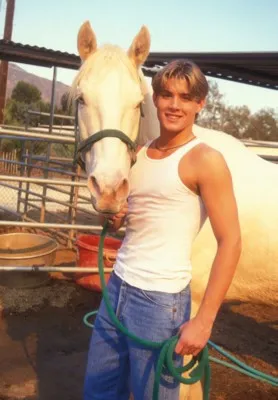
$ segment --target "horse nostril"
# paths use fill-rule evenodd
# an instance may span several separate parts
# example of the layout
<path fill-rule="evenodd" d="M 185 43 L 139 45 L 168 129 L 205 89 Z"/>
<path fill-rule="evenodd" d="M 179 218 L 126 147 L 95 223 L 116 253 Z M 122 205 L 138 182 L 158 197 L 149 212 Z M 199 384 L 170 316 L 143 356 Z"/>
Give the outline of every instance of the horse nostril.
<path fill-rule="evenodd" d="M 90 179 L 90 183 L 93 190 L 93 191 L 98 193 L 99 195 L 101 192 L 100 186 L 95 176 L 91 176 Z"/>
<path fill-rule="evenodd" d="M 119 184 L 117 190 L 116 189 L 117 197 L 123 198 L 126 198 L 128 196 L 129 188 L 129 184 L 128 179 L 124 178 Z"/>
<path fill-rule="evenodd" d="M 128 184 L 128 179 L 124 178 L 122 184 L 125 188 L 128 188 L 129 182 Z"/>

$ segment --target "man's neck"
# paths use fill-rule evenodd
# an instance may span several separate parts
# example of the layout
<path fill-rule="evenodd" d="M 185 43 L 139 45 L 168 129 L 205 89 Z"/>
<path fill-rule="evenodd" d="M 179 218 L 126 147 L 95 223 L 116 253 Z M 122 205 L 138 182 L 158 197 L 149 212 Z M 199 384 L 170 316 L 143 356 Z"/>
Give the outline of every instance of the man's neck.
<path fill-rule="evenodd" d="M 175 133 L 171 132 L 161 129 L 160 133 L 160 137 L 158 139 L 160 146 L 170 146 L 181 144 L 186 141 L 191 139 L 194 135 L 192 131 L 192 126 L 191 126 L 180 132 Z"/>

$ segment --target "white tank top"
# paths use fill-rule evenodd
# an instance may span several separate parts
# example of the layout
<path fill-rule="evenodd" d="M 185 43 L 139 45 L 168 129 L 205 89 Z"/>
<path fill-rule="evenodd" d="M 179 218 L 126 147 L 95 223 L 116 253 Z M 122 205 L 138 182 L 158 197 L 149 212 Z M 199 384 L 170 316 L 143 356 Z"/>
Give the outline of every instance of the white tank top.
<path fill-rule="evenodd" d="M 159 160 L 148 157 L 147 150 L 151 142 L 147 143 L 138 153 L 136 163 L 131 170 L 130 179 L 130 194 L 128 200 L 128 212 L 126 220 L 126 234 L 118 254 L 114 268 L 115 273 L 123 280 L 133 286 L 146 290 L 151 290 L 172 293 L 177 293 L 187 286 L 191 279 L 191 253 L 192 243 L 202 226 L 206 218 L 206 212 L 202 199 L 183 184 L 179 176 L 178 170 L 179 162 L 184 155 L 201 141 L 197 138 L 183 146 L 167 157 Z"/>

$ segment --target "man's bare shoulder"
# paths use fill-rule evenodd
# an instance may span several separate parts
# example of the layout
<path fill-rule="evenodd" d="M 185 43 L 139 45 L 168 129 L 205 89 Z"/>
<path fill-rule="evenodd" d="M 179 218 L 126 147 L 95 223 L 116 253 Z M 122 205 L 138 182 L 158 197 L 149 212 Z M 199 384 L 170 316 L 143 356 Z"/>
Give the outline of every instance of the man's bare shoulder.
<path fill-rule="evenodd" d="M 214 157 L 214 154 L 217 158 L 217 154 L 220 155 L 222 154 L 217 150 L 203 142 L 200 143 L 192 149 L 192 153 L 194 151 L 195 154 L 194 155 L 199 159 L 209 157 Z"/>
<path fill-rule="evenodd" d="M 223 166 L 227 166 L 227 164 L 224 157 L 221 152 L 213 148 L 205 143 L 201 143 L 193 149 L 192 154 L 194 161 L 196 161 L 200 166 L 204 167 Z"/>
<path fill-rule="evenodd" d="M 204 143 L 202 143 L 194 149 L 195 151 L 194 158 L 199 174 L 197 175 L 204 177 L 208 176 L 208 175 L 212 176 L 215 174 L 217 174 L 219 178 L 222 175 L 230 175 L 230 171 L 227 164 L 225 159 L 221 152 L 215 149 Z"/>
<path fill-rule="evenodd" d="M 222 181 L 230 178 L 230 172 L 223 156 L 220 152 L 204 143 L 200 143 L 192 149 L 186 154 L 184 156 L 179 165 L 179 176 L 184 185 L 197 194 L 200 195 L 200 189 L 203 184 L 209 184 L 214 179 L 219 179 Z"/>

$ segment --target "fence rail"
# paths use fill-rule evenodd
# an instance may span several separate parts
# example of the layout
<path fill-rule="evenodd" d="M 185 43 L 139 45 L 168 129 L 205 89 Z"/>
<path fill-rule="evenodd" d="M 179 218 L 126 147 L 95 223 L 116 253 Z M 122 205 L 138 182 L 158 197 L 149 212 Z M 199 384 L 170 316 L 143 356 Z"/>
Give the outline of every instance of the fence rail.
<path fill-rule="evenodd" d="M 82 231 L 99 231 L 96 214 L 93 210 L 90 197 L 80 168 L 74 161 L 76 150 L 76 138 L 43 132 L 24 131 L 13 129 L 6 129 L 1 126 L 0 145 L 1 150 L 2 139 L 9 139 L 9 142 L 15 141 L 20 150 L 16 152 L 0 152 L 0 209 L 2 216 L 1 227 L 35 230 L 45 230 L 59 239 L 60 243 L 72 249 L 77 233 L 77 228 Z M 12 214 L 17 221 L 9 221 Z M 91 225 L 90 228 L 86 223 Z"/>

